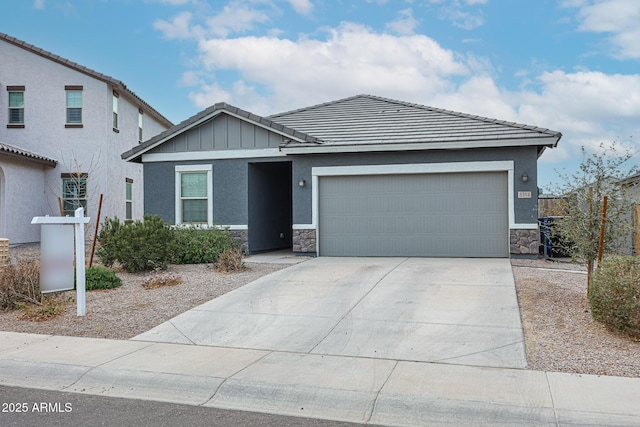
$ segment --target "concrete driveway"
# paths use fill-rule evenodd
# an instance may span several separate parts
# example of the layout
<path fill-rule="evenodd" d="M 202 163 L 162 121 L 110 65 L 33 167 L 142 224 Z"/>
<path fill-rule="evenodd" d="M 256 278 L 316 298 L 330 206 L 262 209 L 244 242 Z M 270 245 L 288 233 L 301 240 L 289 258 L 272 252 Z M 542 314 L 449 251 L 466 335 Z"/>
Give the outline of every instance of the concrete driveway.
<path fill-rule="evenodd" d="M 524 342 L 511 267 L 508 259 L 365 258 L 342 258 L 320 257 L 298 264 L 272 274 L 182 314 L 135 338 L 133 340 L 177 343 L 219 347 L 328 355 L 497 367 L 526 368 Z"/>

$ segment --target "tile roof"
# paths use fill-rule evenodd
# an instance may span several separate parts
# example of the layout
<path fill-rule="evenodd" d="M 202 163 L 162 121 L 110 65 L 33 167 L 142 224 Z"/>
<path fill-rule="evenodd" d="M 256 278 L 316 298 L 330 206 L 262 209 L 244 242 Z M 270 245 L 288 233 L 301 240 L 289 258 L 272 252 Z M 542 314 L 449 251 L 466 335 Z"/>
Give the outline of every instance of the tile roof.
<path fill-rule="evenodd" d="M 335 101 L 277 114 L 267 117 L 274 121 L 314 136 L 331 145 L 363 145 L 449 142 L 453 143 L 468 142 L 472 143 L 477 141 L 480 147 L 484 141 L 531 140 L 530 145 L 539 145 L 539 138 L 560 140 L 561 133 L 547 129 L 467 114 L 369 95 L 358 95 Z"/>
<path fill-rule="evenodd" d="M 0 156 L 3 155 L 20 158 L 26 160 L 42 164 L 46 166 L 52 167 L 56 167 L 57 161 L 53 159 L 31 152 L 6 144 L 0 142 Z"/>
<path fill-rule="evenodd" d="M 1 32 L 0 33 L 0 40 L 4 41 L 47 59 L 104 82 L 114 87 L 114 89 L 127 93 L 138 105 L 145 113 L 149 114 L 165 126 L 169 127 L 174 124 L 148 104 L 126 86 L 123 82 L 112 77 L 101 73 L 59 56 Z"/>
<path fill-rule="evenodd" d="M 320 150 L 332 147 L 354 147 L 358 151 L 404 144 L 413 144 L 413 149 L 428 149 L 430 144 L 435 148 L 465 148 L 522 145 L 538 146 L 538 155 L 548 146 L 554 147 L 562 135 L 558 132 L 542 128 L 493 119 L 368 95 L 357 96 L 264 117 L 246 111 L 225 103 L 217 103 L 143 143 L 122 154 L 122 158 L 129 161 L 140 161 L 141 155 L 167 140 L 224 112 L 255 123 L 292 139 L 281 147 L 285 150 L 296 148 L 299 155 L 313 146 Z"/>
<path fill-rule="evenodd" d="M 273 131 L 290 137 L 298 141 L 313 144 L 320 143 L 319 139 L 283 125 L 267 118 L 260 116 L 225 103 L 217 103 L 174 126 L 166 130 L 141 144 L 122 154 L 122 158 L 129 161 L 139 160 L 139 158 L 142 154 L 158 145 L 164 141 L 181 133 L 191 128 L 207 121 L 221 113 L 227 113 L 250 122 L 260 125 Z"/>

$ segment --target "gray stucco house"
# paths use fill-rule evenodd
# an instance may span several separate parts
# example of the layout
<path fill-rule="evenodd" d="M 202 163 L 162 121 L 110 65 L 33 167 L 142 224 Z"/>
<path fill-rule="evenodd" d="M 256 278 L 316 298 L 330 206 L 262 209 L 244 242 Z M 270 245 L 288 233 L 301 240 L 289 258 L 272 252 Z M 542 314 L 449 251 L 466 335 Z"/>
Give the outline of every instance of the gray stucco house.
<path fill-rule="evenodd" d="M 512 255 L 532 255 L 538 252 L 539 235 L 537 219 L 537 160 L 544 150 L 556 146 L 561 136 L 560 132 L 366 95 L 361 95 L 265 117 L 259 116 L 224 103 L 216 104 L 121 155 L 123 159 L 144 164 L 144 213 L 158 214 L 171 223 L 229 227 L 251 252 L 293 247 L 294 252 L 331 256 L 508 257 Z"/>

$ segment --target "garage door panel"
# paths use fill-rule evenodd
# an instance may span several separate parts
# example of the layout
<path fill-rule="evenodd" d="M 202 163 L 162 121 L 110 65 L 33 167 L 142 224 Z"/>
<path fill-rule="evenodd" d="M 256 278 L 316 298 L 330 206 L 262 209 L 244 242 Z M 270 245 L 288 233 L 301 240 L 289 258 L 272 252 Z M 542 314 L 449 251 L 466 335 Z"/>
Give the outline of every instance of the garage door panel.
<path fill-rule="evenodd" d="M 508 221 L 507 180 L 506 173 L 477 173 L 423 174 L 356 176 L 335 176 L 321 177 L 319 181 L 319 247 L 321 255 L 352 256 L 508 256 Z"/>

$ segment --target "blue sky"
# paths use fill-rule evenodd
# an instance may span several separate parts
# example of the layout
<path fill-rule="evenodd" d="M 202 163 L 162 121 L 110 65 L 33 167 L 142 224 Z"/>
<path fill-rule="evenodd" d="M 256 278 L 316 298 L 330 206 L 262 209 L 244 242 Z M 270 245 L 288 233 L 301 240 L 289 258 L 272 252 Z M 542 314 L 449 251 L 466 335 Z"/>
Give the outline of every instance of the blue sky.
<path fill-rule="evenodd" d="M 601 143 L 618 145 L 635 153 L 640 147 L 640 0 L 228 0 L 224 1 L 202 0 L 27 0 L 4 5 L 0 20 L 1 31 L 123 81 L 126 85 L 176 124 L 217 101 L 266 115 L 364 93 L 553 129 L 564 133 L 558 148 L 546 151 L 539 163 L 539 185 L 546 188 L 559 181 L 556 171 L 573 172 L 579 163 L 581 146 L 596 151 Z"/>

